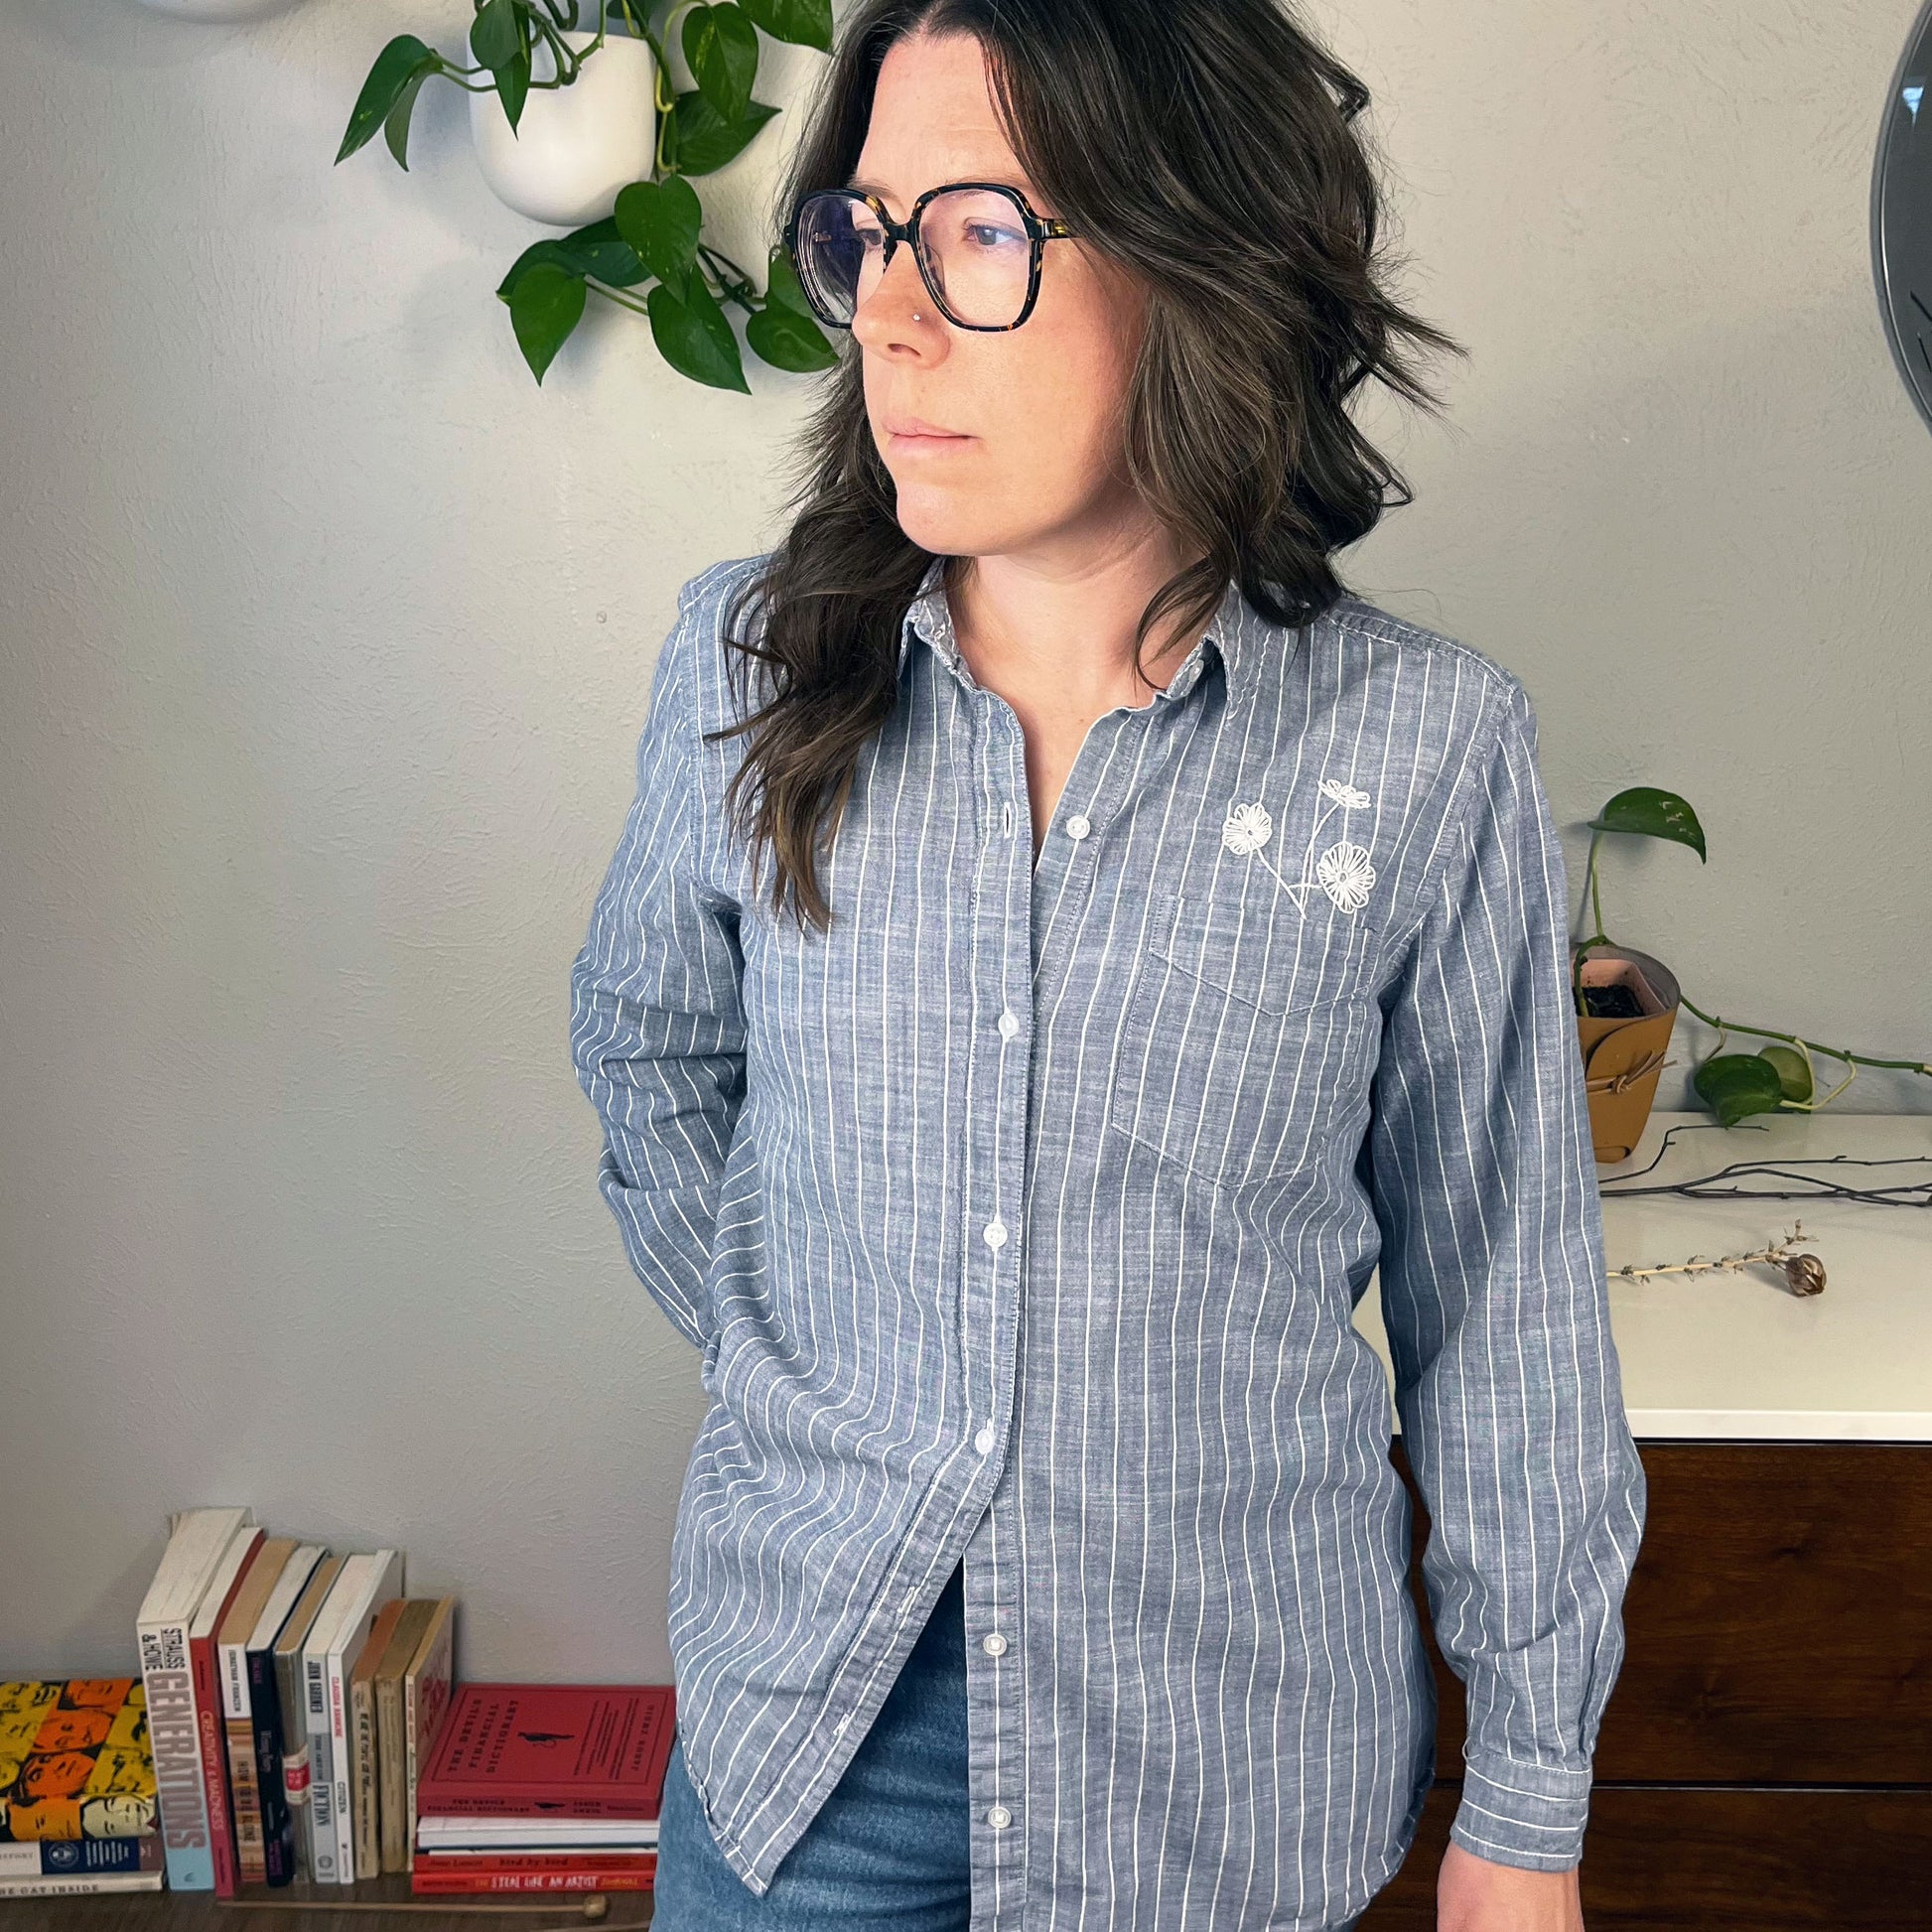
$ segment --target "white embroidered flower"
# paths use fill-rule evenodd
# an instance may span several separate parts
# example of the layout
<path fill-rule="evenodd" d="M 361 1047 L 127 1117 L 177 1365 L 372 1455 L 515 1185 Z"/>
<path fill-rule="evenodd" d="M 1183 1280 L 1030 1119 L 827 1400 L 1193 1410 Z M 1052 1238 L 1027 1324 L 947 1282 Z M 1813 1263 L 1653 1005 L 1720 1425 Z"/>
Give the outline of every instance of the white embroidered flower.
<path fill-rule="evenodd" d="M 1318 787 L 1323 795 L 1349 808 L 1367 807 L 1372 801 L 1369 793 L 1337 779 L 1323 778 Z"/>
<path fill-rule="evenodd" d="M 1316 881 L 1337 906 L 1352 913 L 1363 907 L 1376 881 L 1376 874 L 1367 851 L 1361 846 L 1345 841 L 1329 847 L 1316 863 Z"/>
<path fill-rule="evenodd" d="M 1230 851 L 1244 855 L 1256 853 L 1272 834 L 1272 817 L 1259 801 L 1232 806 L 1224 823 L 1222 837 L 1224 846 Z"/>

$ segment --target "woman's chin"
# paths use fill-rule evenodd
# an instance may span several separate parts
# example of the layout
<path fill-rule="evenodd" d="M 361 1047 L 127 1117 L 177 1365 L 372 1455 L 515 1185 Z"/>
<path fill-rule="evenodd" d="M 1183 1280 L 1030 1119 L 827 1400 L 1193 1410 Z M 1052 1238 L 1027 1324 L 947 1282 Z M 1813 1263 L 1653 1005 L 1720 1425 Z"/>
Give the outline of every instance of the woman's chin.
<path fill-rule="evenodd" d="M 922 549 L 934 555 L 966 555 L 997 547 L 984 541 L 988 533 L 984 502 L 955 500 L 953 492 L 901 485 L 897 494 L 897 521 L 906 537 Z"/>

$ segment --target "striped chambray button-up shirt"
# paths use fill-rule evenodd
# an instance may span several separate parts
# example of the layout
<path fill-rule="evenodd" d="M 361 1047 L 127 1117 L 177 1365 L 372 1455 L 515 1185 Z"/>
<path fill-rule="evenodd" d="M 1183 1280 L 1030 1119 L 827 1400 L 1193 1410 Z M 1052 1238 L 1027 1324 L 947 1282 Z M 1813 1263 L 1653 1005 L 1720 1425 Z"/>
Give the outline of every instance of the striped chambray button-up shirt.
<path fill-rule="evenodd" d="M 1299 630 L 1265 622 L 1231 584 L 1212 625 L 1155 698 L 1092 723 L 1035 862 L 1021 725 L 958 653 L 936 559 L 900 632 L 898 705 L 865 753 L 822 879 L 835 918 L 829 934 L 776 917 L 722 805 L 744 740 L 700 741 L 735 714 L 720 617 L 756 558 L 721 563 L 688 583 L 654 676 L 631 807 L 573 972 L 573 1061 L 607 1133 L 600 1180 L 640 1281 L 699 1354 L 709 1406 L 690 1453 L 673 1539 L 669 1624 L 686 1763 L 722 1856 L 760 1894 L 854 1755 L 946 1580 L 964 1558 L 975 1932 L 1325 1927 L 1357 1913 L 1403 1859 L 1432 1773 L 1433 1687 L 1406 1579 L 1411 1532 L 1383 1370 L 1350 1316 L 1378 1264 L 1404 1440 L 1434 1519 L 1425 1565 L 1440 1643 L 1468 1688 L 1468 1739 L 1455 1836 L 1479 1856 L 1555 1869 L 1580 1857 L 1597 1724 L 1622 1654 L 1620 1606 L 1645 1498 L 1607 1320 L 1600 1218 L 1566 970 L 1565 866 L 1535 765 L 1535 717 L 1519 679 L 1478 651 L 1348 597 Z"/>

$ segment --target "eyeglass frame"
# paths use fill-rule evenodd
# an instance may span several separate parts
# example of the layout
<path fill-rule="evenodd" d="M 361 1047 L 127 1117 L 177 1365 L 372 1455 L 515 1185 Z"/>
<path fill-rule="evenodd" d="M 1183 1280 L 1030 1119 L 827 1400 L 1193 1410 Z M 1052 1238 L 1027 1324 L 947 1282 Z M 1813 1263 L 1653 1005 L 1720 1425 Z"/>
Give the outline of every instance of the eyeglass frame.
<path fill-rule="evenodd" d="M 818 189 L 801 196 L 786 221 L 782 242 L 796 272 L 799 259 L 796 242 L 798 224 L 806 206 L 823 194 L 863 202 L 876 215 L 887 237 L 882 268 L 889 267 L 895 249 L 902 242 L 909 246 L 928 296 L 951 327 L 983 333 L 1005 333 L 1019 328 L 1031 317 L 1039 293 L 1045 241 L 1079 236 L 1061 217 L 1042 217 L 1032 207 L 1023 192 L 1009 183 L 964 179 L 927 189 L 915 200 L 904 222 L 896 222 L 877 195 L 851 188 Z M 971 324 L 957 319 L 935 286 L 916 236 L 924 209 L 938 196 L 963 189 L 990 190 L 1011 198 L 1019 209 L 1031 243 L 1028 291 L 1019 316 L 1009 324 Z M 839 322 L 821 312 L 805 277 L 799 273 L 800 286 L 815 317 L 827 327 L 851 330 L 853 321 Z"/>

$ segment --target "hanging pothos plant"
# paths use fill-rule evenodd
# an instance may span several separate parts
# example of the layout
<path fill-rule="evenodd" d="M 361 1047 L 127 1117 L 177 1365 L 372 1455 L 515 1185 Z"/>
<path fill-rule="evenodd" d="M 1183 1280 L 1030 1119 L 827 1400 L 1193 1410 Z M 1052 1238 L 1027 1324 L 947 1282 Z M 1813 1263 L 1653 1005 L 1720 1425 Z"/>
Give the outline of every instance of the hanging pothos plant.
<path fill-rule="evenodd" d="M 569 86 L 603 47 L 612 19 L 649 45 L 656 75 L 656 137 L 651 176 L 621 189 L 613 214 L 565 235 L 539 240 L 517 257 L 495 292 L 507 306 L 517 343 L 537 381 L 580 322 L 592 293 L 647 318 L 658 349 L 673 368 L 699 383 L 750 393 L 728 304 L 746 311 L 745 341 L 765 363 L 787 371 L 810 372 L 834 366 L 838 355 L 812 316 L 781 243 L 771 248 L 762 295 L 749 272 L 703 239 L 703 209 L 689 178 L 712 173 L 737 157 L 779 110 L 755 98 L 760 29 L 774 40 L 830 52 L 831 0 L 673 0 L 658 34 L 651 23 L 663 0 L 583 0 L 584 32 L 595 20 L 595 39 L 576 49 L 565 36 L 580 30 L 580 0 L 477 0 L 469 43 L 475 67 L 453 62 L 413 35 L 399 35 L 383 47 L 360 91 L 336 158 L 339 164 L 382 131 L 394 159 L 406 170 L 410 119 L 423 82 L 444 76 L 469 92 L 495 92 L 513 129 L 532 90 Z M 675 24 L 695 88 L 672 92 L 663 45 Z"/>
<path fill-rule="evenodd" d="M 1932 1062 L 1866 1055 L 1784 1032 L 1746 1025 L 1707 1012 L 1680 994 L 1682 1006 L 1719 1033 L 1712 1052 L 1698 1064 L 1692 1080 L 1697 1092 L 1726 1128 L 1753 1114 L 1786 1111 L 1811 1112 L 1824 1108 L 1846 1090 L 1862 1064 L 1932 1075 Z M 1593 989 L 1581 983 L 1581 964 L 1587 948 L 1612 943 L 1603 928 L 1596 865 L 1598 843 L 1604 832 L 1634 834 L 1686 845 L 1706 860 L 1705 834 L 1694 808 L 1680 794 L 1642 785 L 1617 793 L 1588 824 L 1592 833 L 1587 861 L 1584 909 L 1594 925 L 1593 933 L 1574 946 L 1572 958 L 1573 997 L 1578 1015 L 1587 1017 L 1595 1011 L 1595 997 L 1620 993 L 1621 988 Z M 1814 1052 L 1842 1062 L 1847 1070 L 1843 1078 L 1820 1097 L 1812 1056 Z M 1725 1048 L 1732 1031 L 1771 1041 L 1751 1054 Z"/>

